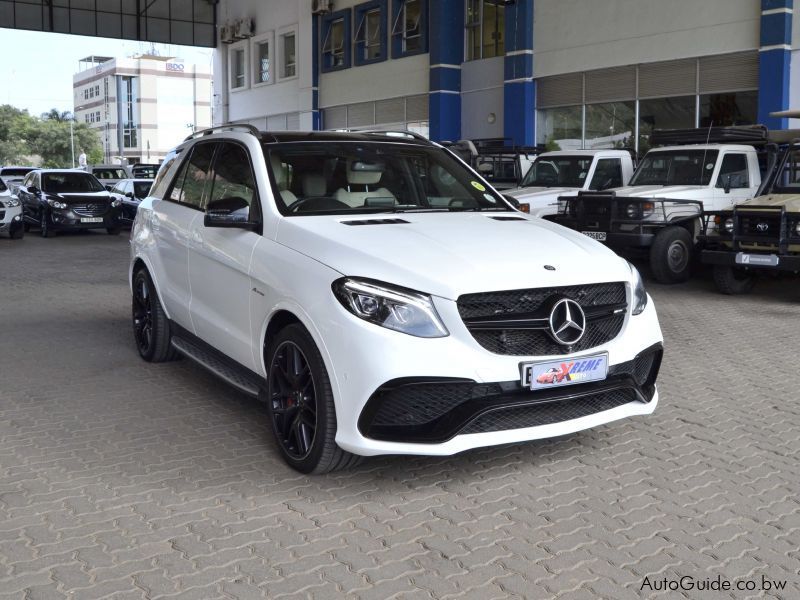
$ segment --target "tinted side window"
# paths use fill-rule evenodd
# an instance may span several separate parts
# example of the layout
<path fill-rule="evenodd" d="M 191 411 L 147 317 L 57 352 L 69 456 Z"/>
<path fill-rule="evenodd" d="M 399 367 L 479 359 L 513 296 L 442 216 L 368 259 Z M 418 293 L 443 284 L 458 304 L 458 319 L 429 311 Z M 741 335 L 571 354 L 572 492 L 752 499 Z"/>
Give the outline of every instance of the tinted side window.
<path fill-rule="evenodd" d="M 621 163 L 620 159 L 599 159 L 590 187 L 591 190 L 596 190 L 609 189 L 623 186 Z"/>
<path fill-rule="evenodd" d="M 164 194 L 164 188 L 167 184 L 166 176 L 169 171 L 176 161 L 179 155 L 178 151 L 172 149 L 166 156 L 162 164 L 159 168 L 152 185 L 153 196 L 162 197 Z"/>
<path fill-rule="evenodd" d="M 170 200 L 198 209 L 202 208 L 205 187 L 208 180 L 212 160 L 216 144 L 210 143 L 196 145 L 192 150 L 191 154 L 182 166 L 177 175 L 169 195 Z"/>
<path fill-rule="evenodd" d="M 730 189 L 749 188 L 748 166 L 746 154 L 726 154 L 723 159 L 716 186 L 718 188 L 724 188 L 729 177 L 730 179 Z"/>
<path fill-rule="evenodd" d="M 238 217 L 248 220 L 256 220 L 258 216 L 258 204 L 254 177 L 246 149 L 234 143 L 224 143 L 220 145 L 215 163 L 213 184 L 209 202 L 213 202 L 215 209 L 223 209 Z"/>

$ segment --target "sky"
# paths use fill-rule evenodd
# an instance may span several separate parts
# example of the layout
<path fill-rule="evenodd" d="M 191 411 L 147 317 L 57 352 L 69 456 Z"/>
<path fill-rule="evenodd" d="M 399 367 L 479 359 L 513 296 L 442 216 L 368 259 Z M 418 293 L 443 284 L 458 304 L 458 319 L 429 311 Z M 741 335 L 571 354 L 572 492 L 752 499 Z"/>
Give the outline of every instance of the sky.
<path fill-rule="evenodd" d="M 120 58 L 135 54 L 151 52 L 151 43 L 118 40 L 114 39 L 16 30 L 0 28 L 0 104 L 10 104 L 18 108 L 27 109 L 32 115 L 39 115 L 53 108 L 63 111 L 73 111 L 72 76 L 79 71 L 79 60 L 92 54 Z M 188 63 L 211 64 L 213 49 L 161 44 L 153 44 L 158 55 L 181 57 Z"/>

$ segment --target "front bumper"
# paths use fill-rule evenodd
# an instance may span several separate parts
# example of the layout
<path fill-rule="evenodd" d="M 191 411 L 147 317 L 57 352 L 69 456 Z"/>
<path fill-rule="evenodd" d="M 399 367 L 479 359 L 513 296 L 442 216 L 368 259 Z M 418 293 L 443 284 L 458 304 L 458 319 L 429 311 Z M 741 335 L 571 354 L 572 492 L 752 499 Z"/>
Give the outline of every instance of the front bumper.
<path fill-rule="evenodd" d="M 50 214 L 50 225 L 55 230 L 69 230 L 105 228 L 112 228 L 120 226 L 119 215 L 119 208 L 112 207 L 103 215 L 88 218 L 100 218 L 103 220 L 96 222 L 86 222 L 82 220 L 87 218 L 76 214 L 72 211 L 59 211 L 53 210 Z"/>
<path fill-rule="evenodd" d="M 627 232 L 618 230 L 621 226 L 617 225 L 612 231 L 610 227 L 600 227 L 583 223 L 575 219 L 561 215 L 550 215 L 545 218 L 558 224 L 582 233 L 590 233 L 605 234 L 605 240 L 597 240 L 610 248 L 647 248 L 651 247 L 655 238 L 657 231 L 666 226 L 666 224 L 639 223 L 631 226 L 634 231 Z"/>
<path fill-rule="evenodd" d="M 768 252 L 762 253 L 752 252 L 746 251 L 739 253 L 732 250 L 704 250 L 701 254 L 701 261 L 705 264 L 743 268 L 750 270 L 779 271 L 796 272 L 800 272 L 800 255 L 792 254 L 772 254 Z M 766 258 L 771 257 L 777 257 L 777 264 L 770 264 L 766 261 L 759 261 L 757 257 L 762 257 Z M 737 258 L 741 253 L 751 258 L 746 264 L 741 262 L 737 262 Z"/>
<path fill-rule="evenodd" d="M 651 299 L 642 315 L 633 316 L 628 313 L 620 333 L 609 342 L 571 355 L 515 356 L 493 354 L 479 345 L 461 320 L 455 302 L 434 298 L 437 311 L 450 332 L 449 337 L 425 340 L 390 331 L 356 319 L 347 313 L 330 316 L 331 329 L 321 331 L 337 409 L 337 444 L 345 450 L 362 455 L 393 454 L 430 455 L 451 455 L 468 449 L 564 435 L 630 416 L 653 413 L 659 397 L 653 381 L 650 385 L 625 375 L 624 366 L 649 349 L 659 348 L 663 341 L 654 306 Z M 535 393 L 522 387 L 520 373 L 520 363 L 572 359 L 608 353 L 609 378 L 600 384 L 581 384 Z M 454 383 L 460 387 L 451 406 L 425 423 L 412 422 L 410 427 L 403 428 L 404 411 L 386 412 L 376 421 L 381 406 L 375 399 L 399 383 Z M 432 408 L 435 399 L 423 400 L 423 410 Z M 392 418 L 398 424 L 392 430 Z"/>
<path fill-rule="evenodd" d="M 22 223 L 22 206 L 8 207 L 4 207 L 0 203 L 0 232 L 5 233 L 9 232 L 12 226 L 21 225 Z"/>

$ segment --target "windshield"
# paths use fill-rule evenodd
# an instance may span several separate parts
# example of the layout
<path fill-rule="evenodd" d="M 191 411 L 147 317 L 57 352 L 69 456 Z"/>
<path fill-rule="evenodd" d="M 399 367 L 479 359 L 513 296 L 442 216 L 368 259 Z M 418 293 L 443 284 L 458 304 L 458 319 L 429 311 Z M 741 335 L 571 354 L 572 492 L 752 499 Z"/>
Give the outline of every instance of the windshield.
<path fill-rule="evenodd" d="M 127 178 L 127 174 L 123 169 L 107 168 L 103 168 L 101 169 L 93 169 L 92 174 L 97 178 L 102 180 L 105 179 L 123 179 Z"/>
<path fill-rule="evenodd" d="M 687 185 L 698 185 L 705 186 L 710 183 L 717 159 L 718 150 L 675 150 L 673 151 L 651 151 L 644 158 L 632 178 L 629 185 L 660 185 L 664 186 Z"/>
<path fill-rule="evenodd" d="M 592 156 L 539 156 L 531 166 L 522 182 L 520 187 L 568 187 L 579 188 L 583 187 L 592 163 Z"/>
<path fill-rule="evenodd" d="M 139 165 L 132 168 L 132 172 L 133 176 L 139 178 L 143 178 L 154 179 L 158 170 L 159 166 L 157 165 Z"/>
<path fill-rule="evenodd" d="M 440 148 L 399 143 L 358 141 L 354 142 L 290 142 L 265 145 L 265 151 L 273 179 L 277 185 L 276 195 L 279 210 L 285 215 L 318 214 L 340 215 L 379 212 L 488 210 L 511 210 L 508 204 L 495 192 L 480 182 L 474 174 Z"/>
<path fill-rule="evenodd" d="M 143 198 L 147 197 L 152 184 L 152 182 L 134 182 L 134 197 L 139 198 Z"/>
<path fill-rule="evenodd" d="M 0 175 L 5 178 L 22 178 L 31 171 L 36 169 L 32 168 L 5 168 L 0 171 Z"/>
<path fill-rule="evenodd" d="M 106 190 L 97 180 L 93 175 L 77 172 L 69 172 L 65 173 L 42 173 L 42 183 L 43 191 L 54 193 L 76 193 L 99 192 Z"/>

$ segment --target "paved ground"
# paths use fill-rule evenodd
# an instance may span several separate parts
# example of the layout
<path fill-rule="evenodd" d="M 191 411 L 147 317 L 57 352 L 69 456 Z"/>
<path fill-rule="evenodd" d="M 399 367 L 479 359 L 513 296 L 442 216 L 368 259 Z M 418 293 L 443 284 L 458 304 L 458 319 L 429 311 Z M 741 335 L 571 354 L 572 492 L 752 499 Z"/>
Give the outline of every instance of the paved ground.
<path fill-rule="evenodd" d="M 127 239 L 95 233 L 44 240 L 31 234 L 19 243 L 0 238 L 0 598 L 340 598 L 595 598 L 684 597 L 695 598 L 800 597 L 800 375 L 796 358 L 800 336 L 800 286 L 797 281 L 767 282 L 751 297 L 730 299 L 716 294 L 707 276 L 681 287 L 649 286 L 659 308 L 668 348 L 660 382 L 662 402 L 657 413 L 560 439 L 473 452 L 447 459 L 372 458 L 353 471 L 318 477 L 304 477 L 285 468 L 273 448 L 262 406 L 232 391 L 188 361 L 156 366 L 139 361 L 132 342 L 126 281 Z M 732 584 L 757 585 L 757 590 L 716 593 L 654 591 L 665 579 L 719 577 Z M 784 592 L 761 592 L 762 578 L 788 581 Z"/>

